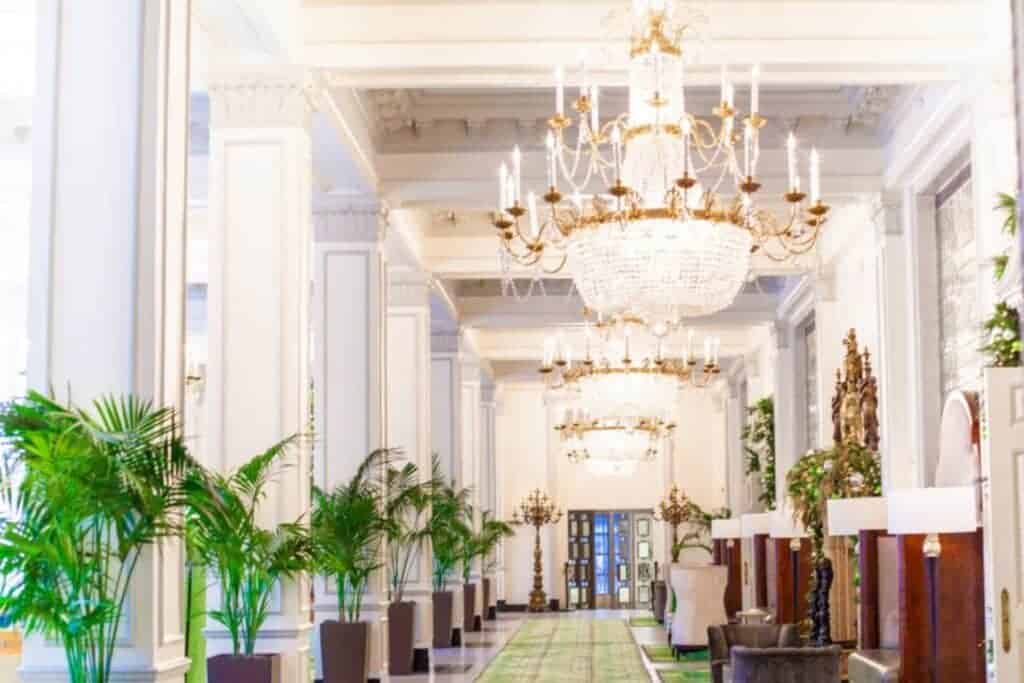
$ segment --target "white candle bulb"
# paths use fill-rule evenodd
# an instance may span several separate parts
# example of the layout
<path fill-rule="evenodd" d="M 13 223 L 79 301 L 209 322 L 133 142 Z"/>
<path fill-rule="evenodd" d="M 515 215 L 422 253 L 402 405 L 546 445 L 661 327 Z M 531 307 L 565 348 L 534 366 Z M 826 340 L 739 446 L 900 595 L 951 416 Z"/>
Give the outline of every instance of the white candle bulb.
<path fill-rule="evenodd" d="M 692 360 L 693 354 L 693 349 L 694 333 L 692 329 L 688 331 L 687 343 L 686 356 L 686 361 L 689 362 Z"/>
<path fill-rule="evenodd" d="M 615 167 L 616 179 L 621 179 L 621 133 L 618 125 L 613 125 L 611 136 L 611 140 L 613 148 L 614 164 Z"/>
<path fill-rule="evenodd" d="M 580 67 L 581 78 L 580 85 L 580 96 L 583 96 L 587 94 L 589 86 L 589 77 L 587 65 L 587 53 L 585 49 L 580 49 L 578 53 L 578 60 Z"/>
<path fill-rule="evenodd" d="M 726 83 L 725 103 L 731 108 L 733 107 L 735 99 L 735 86 L 731 83 Z"/>
<path fill-rule="evenodd" d="M 600 129 L 599 104 L 599 86 L 595 84 L 591 86 L 590 98 L 591 112 L 591 128 L 595 136 L 599 135 Z"/>
<path fill-rule="evenodd" d="M 559 117 L 564 116 L 564 72 L 563 68 L 560 64 L 555 70 L 556 92 L 556 112 Z"/>
<path fill-rule="evenodd" d="M 508 182 L 508 171 L 506 163 L 502 163 L 499 170 L 499 203 L 498 207 L 499 211 L 503 211 L 509 206 L 507 194 Z"/>
<path fill-rule="evenodd" d="M 752 70 L 751 99 L 751 113 L 756 114 L 760 112 L 759 93 L 760 65 L 755 63 Z"/>
<path fill-rule="evenodd" d="M 506 182 L 505 208 L 511 207 L 514 203 L 515 191 L 515 187 L 513 178 L 509 176 Z"/>
<path fill-rule="evenodd" d="M 522 196 L 522 171 L 521 166 L 522 160 L 520 148 L 516 145 L 513 152 L 513 174 L 515 191 L 513 199 L 515 203 L 521 202 Z"/>
<path fill-rule="evenodd" d="M 705 364 L 710 363 L 711 353 L 711 338 L 705 338 L 704 343 L 704 358 Z"/>
<path fill-rule="evenodd" d="M 548 131 L 546 140 L 546 144 L 548 157 L 548 185 L 553 188 L 556 186 L 556 165 L 555 142 L 555 137 L 552 131 Z"/>
<path fill-rule="evenodd" d="M 720 99 L 724 104 L 727 100 L 726 99 L 728 82 L 727 81 L 727 73 L 726 66 L 722 65 L 720 73 Z"/>
<path fill-rule="evenodd" d="M 528 210 L 530 218 L 531 238 L 534 240 L 538 239 L 540 232 L 539 216 L 537 206 L 537 198 L 535 192 L 530 192 L 528 195 Z"/>
<path fill-rule="evenodd" d="M 553 362 L 553 353 L 554 343 L 551 337 L 546 337 L 544 344 L 544 354 L 542 364 L 546 367 L 550 367 Z"/>
<path fill-rule="evenodd" d="M 812 148 L 810 159 L 810 198 L 812 203 L 817 203 L 820 199 L 820 158 L 817 150 Z"/>
<path fill-rule="evenodd" d="M 790 132 L 787 139 L 787 158 L 788 170 L 789 186 L 792 191 L 797 191 L 798 187 L 798 180 L 796 162 L 796 147 L 797 143 L 794 133 Z"/>
<path fill-rule="evenodd" d="M 752 144 L 753 128 L 749 120 L 744 127 L 744 149 L 745 175 L 750 178 L 753 174 L 752 167 Z"/>

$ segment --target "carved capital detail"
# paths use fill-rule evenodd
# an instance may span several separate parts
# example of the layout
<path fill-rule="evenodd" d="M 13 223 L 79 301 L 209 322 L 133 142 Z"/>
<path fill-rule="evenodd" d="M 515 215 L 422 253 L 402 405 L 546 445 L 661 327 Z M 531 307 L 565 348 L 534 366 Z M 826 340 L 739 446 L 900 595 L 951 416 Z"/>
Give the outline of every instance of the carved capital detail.
<path fill-rule="evenodd" d="M 431 287 L 431 280 L 427 274 L 415 271 L 400 270 L 391 272 L 388 291 L 388 303 L 392 306 L 413 306 L 428 307 Z"/>
<path fill-rule="evenodd" d="M 314 234 L 316 242 L 335 242 L 376 243 L 383 242 L 386 236 L 387 222 L 386 213 L 377 202 L 367 204 L 355 204 L 326 208 L 319 208 L 314 211 Z"/>
<path fill-rule="evenodd" d="M 209 86 L 212 128 L 249 128 L 292 127 L 308 129 L 314 100 L 314 84 L 310 73 L 305 68 L 282 68 L 284 69 L 238 71 L 214 75 Z"/>

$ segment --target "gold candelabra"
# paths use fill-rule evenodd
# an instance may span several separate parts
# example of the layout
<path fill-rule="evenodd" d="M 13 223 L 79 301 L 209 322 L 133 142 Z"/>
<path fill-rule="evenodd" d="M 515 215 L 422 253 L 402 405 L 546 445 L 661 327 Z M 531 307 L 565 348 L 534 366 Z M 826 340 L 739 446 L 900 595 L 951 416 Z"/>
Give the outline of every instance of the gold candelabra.
<path fill-rule="evenodd" d="M 555 503 L 547 494 L 536 489 L 520 502 L 518 509 L 514 509 L 512 523 L 516 525 L 529 525 L 535 527 L 534 568 L 533 589 L 530 594 L 529 611 L 534 612 L 543 612 L 546 608 L 546 594 L 543 588 L 542 561 L 542 555 L 540 531 L 541 527 L 547 524 L 557 524 L 562 518 L 562 511 L 558 509 Z"/>
<path fill-rule="evenodd" d="M 672 529 L 672 542 L 673 548 L 678 542 L 678 528 L 681 524 L 690 520 L 692 512 L 692 504 L 689 498 L 677 485 L 673 484 L 668 494 L 659 503 L 653 517 L 658 521 L 668 522 Z"/>

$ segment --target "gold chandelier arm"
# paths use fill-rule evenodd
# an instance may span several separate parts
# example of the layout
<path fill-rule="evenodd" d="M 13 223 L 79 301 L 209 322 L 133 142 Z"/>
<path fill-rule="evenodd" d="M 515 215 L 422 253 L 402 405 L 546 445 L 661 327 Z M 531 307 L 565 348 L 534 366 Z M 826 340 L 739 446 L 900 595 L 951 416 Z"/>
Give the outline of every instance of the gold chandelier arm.
<path fill-rule="evenodd" d="M 556 274 L 562 271 L 565 266 L 567 262 L 567 254 L 563 254 L 556 268 L 550 269 L 547 268 L 541 264 L 541 268 L 544 273 L 551 275 Z"/>

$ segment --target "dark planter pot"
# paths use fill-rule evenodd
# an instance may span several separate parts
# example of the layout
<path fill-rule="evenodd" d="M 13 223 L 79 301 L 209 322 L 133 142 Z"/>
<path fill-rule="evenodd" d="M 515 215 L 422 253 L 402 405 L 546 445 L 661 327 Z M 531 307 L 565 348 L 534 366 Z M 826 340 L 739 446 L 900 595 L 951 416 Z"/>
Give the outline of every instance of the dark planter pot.
<path fill-rule="evenodd" d="M 477 588 L 476 584 L 470 583 L 465 583 L 463 590 L 463 627 L 465 632 L 473 632 L 477 630 L 475 623 L 476 592 Z"/>
<path fill-rule="evenodd" d="M 664 619 L 668 596 L 668 590 L 665 581 L 659 581 L 653 582 L 653 609 L 655 618 L 658 623 L 662 623 Z"/>
<path fill-rule="evenodd" d="M 388 628 L 388 654 L 389 674 L 394 675 L 405 675 L 413 673 L 414 627 L 415 603 L 411 602 L 390 603 L 387 610 Z"/>
<path fill-rule="evenodd" d="M 491 600 L 492 580 L 486 577 L 482 579 L 482 611 L 484 619 L 489 620 L 494 618 L 491 614 L 490 607 L 491 609 Z"/>
<path fill-rule="evenodd" d="M 212 657 L 207 660 L 207 673 L 208 683 L 282 683 L 280 654 L 257 654 L 252 656 L 224 654 Z"/>
<path fill-rule="evenodd" d="M 327 620 L 322 623 L 320 629 L 323 683 L 366 683 L 368 670 L 368 650 L 369 626 L 366 622 L 345 623 L 333 620 Z"/>
<path fill-rule="evenodd" d="M 453 605 L 454 594 L 450 591 L 432 592 L 433 648 L 446 648 L 452 646 Z"/>

